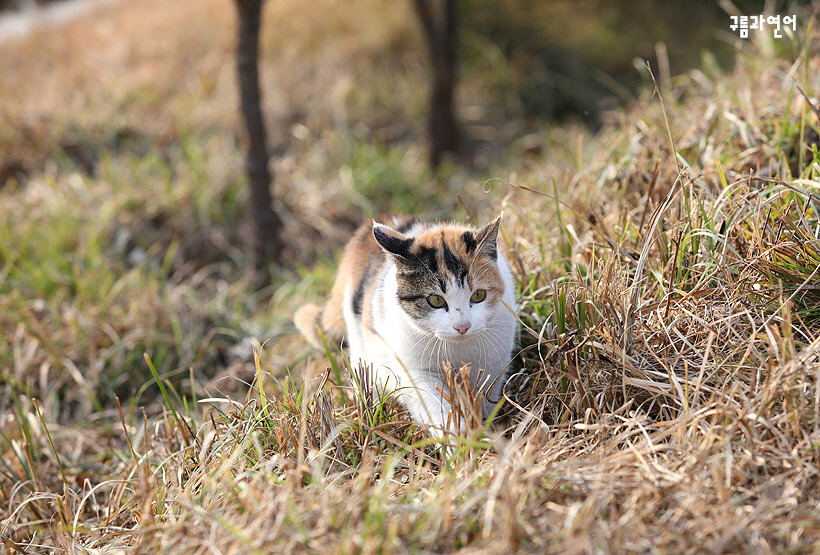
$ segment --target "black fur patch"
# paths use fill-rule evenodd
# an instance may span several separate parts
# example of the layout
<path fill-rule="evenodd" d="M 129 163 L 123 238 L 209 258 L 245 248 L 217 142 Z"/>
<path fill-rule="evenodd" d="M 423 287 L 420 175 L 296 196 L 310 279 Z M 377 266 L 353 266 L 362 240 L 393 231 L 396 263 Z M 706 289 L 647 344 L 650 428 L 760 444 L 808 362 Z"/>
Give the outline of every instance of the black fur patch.
<path fill-rule="evenodd" d="M 430 273 L 435 274 L 438 272 L 438 267 L 437 252 L 435 248 L 421 246 L 423 247 L 419 247 L 418 252 L 414 255 L 412 257 L 417 264 L 427 269 Z"/>
<path fill-rule="evenodd" d="M 364 294 L 373 278 L 371 273 L 366 273 L 361 279 L 351 300 L 352 307 L 354 314 L 361 315 L 362 313 L 363 300 Z"/>
<path fill-rule="evenodd" d="M 456 278 L 460 284 L 464 284 L 469 271 L 462 260 L 450 250 L 450 249 L 444 242 L 442 246 L 444 262 L 447 268 Z"/>
<path fill-rule="evenodd" d="M 472 232 L 467 231 L 462 234 L 462 241 L 464 242 L 467 254 L 471 254 L 475 250 L 477 246 L 477 242 Z"/>

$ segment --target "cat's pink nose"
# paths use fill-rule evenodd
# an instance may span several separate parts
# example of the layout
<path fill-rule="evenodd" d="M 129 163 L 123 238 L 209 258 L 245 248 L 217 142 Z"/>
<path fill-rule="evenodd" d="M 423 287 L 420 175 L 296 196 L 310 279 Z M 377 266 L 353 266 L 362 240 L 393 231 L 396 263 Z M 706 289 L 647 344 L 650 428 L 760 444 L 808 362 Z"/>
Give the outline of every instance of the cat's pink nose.
<path fill-rule="evenodd" d="M 466 323 L 462 324 L 458 324 L 453 326 L 461 335 L 465 334 L 470 328 L 472 324 Z"/>

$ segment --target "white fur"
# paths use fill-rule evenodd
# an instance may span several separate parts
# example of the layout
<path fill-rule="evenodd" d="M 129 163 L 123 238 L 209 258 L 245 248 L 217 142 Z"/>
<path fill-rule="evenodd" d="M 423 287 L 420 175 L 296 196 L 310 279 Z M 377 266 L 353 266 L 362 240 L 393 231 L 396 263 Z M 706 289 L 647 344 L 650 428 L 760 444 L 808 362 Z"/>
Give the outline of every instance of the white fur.
<path fill-rule="evenodd" d="M 470 303 L 471 291 L 451 282 L 445 297 L 450 310 L 434 310 L 427 321 L 417 322 L 402 309 L 397 298 L 396 266 L 392 260 L 376 291 L 372 306 L 375 333 L 363 328 L 360 318 L 352 312 L 351 296 L 356 292 L 352 286 L 346 291 L 344 304 L 351 363 L 373 364 L 380 387 L 386 392 L 396 391 L 415 420 L 430 425 L 434 437 L 453 430 L 446 426 L 450 406 L 437 389 L 445 390 L 443 364 L 448 361 L 455 369 L 469 363 L 474 387 L 478 376 L 478 369 L 482 369 L 481 386 L 487 397 L 483 410 L 485 418 L 501 396 L 517 333 L 517 320 L 511 310 L 516 310 L 515 290 L 512 273 L 503 255 L 499 252 L 498 265 L 504 288 L 501 301 L 491 307 L 489 302 Z M 454 326 L 463 327 L 467 324 L 471 327 L 462 335 Z"/>

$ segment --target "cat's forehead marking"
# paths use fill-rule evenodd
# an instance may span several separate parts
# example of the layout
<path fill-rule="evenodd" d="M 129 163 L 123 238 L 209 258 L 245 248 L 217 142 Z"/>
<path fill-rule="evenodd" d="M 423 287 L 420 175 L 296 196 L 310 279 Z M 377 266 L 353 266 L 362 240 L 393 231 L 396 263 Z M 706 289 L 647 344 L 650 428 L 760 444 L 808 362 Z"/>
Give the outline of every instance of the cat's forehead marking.
<path fill-rule="evenodd" d="M 441 231 L 441 249 L 446 267 L 460 285 L 464 286 L 468 273 L 468 269 L 461 258 L 454 253 L 447 244 L 444 231 Z"/>
<path fill-rule="evenodd" d="M 434 274 L 438 273 L 439 266 L 438 263 L 436 248 L 424 245 L 425 244 L 419 244 L 416 248 L 415 256 L 417 260 L 431 272 Z"/>
<path fill-rule="evenodd" d="M 416 261 L 432 274 L 449 274 L 455 284 L 463 287 L 468 284 L 469 268 L 476 256 L 478 244 L 472 231 L 461 228 L 439 228 L 420 233 L 409 249 Z M 442 280 L 439 276 L 438 283 L 443 284 L 451 280 Z M 447 286 L 442 285 L 442 290 Z"/>

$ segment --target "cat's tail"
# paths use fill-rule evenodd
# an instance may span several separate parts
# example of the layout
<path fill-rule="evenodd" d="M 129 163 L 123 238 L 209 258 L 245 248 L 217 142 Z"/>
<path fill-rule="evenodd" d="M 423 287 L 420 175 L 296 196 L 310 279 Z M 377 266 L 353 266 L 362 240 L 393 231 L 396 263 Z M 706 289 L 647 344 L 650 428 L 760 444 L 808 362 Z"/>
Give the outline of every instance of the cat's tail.
<path fill-rule="evenodd" d="M 343 333 L 335 321 L 323 315 L 323 308 L 313 304 L 308 304 L 299 308 L 294 315 L 294 323 L 303 336 L 317 349 L 323 350 L 324 346 L 322 340 L 322 335 L 329 347 L 339 347 L 343 340 Z"/>
<path fill-rule="evenodd" d="M 319 349 L 323 348 L 322 342 L 319 333 L 321 326 L 322 307 L 312 304 L 307 304 L 298 309 L 294 315 L 294 323 L 303 336 L 315 347 Z"/>

